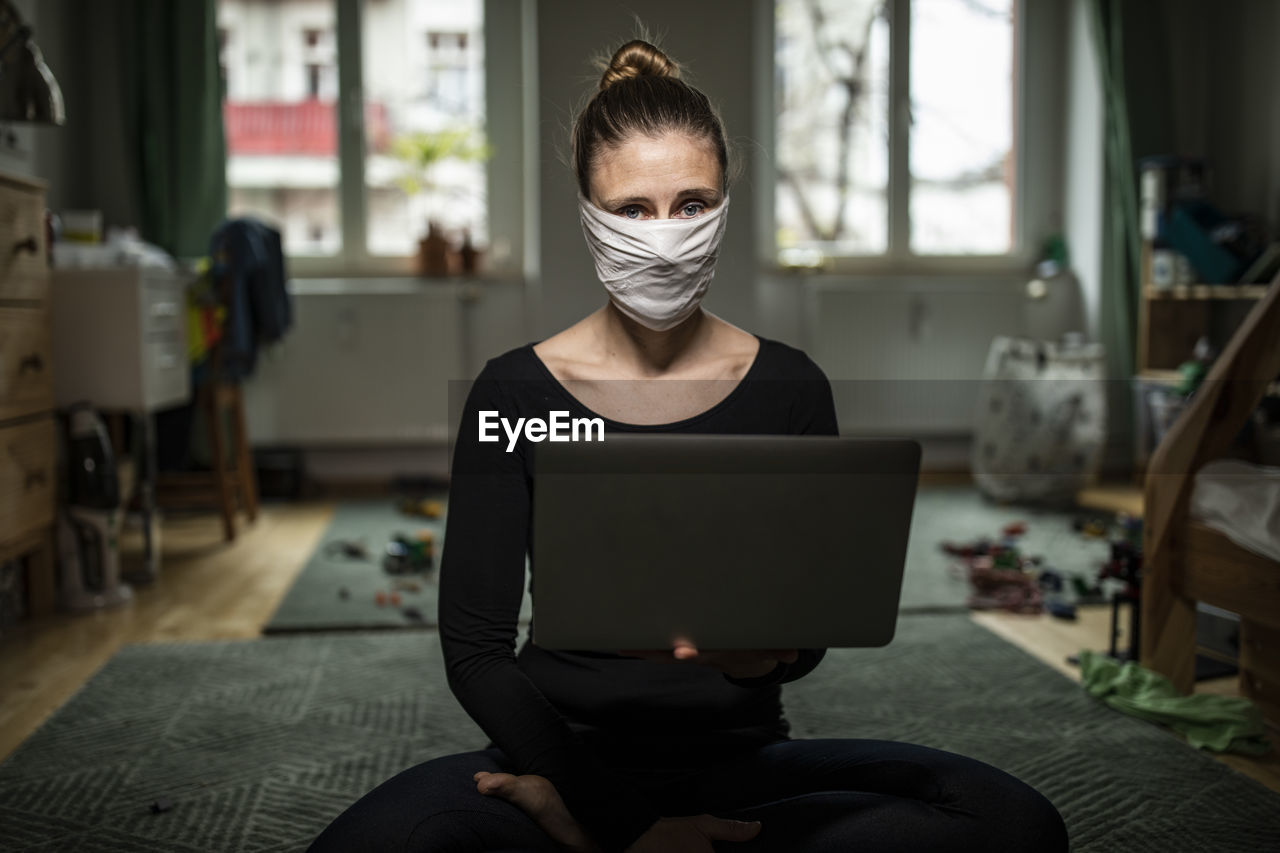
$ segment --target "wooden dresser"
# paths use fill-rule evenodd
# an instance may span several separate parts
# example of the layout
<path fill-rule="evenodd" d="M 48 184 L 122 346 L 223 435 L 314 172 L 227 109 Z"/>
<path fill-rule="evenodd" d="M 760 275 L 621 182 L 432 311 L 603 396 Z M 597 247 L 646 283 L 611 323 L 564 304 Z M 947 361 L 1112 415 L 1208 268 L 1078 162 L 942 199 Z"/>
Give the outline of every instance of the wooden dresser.
<path fill-rule="evenodd" d="M 27 614 L 38 616 L 53 611 L 55 599 L 53 536 L 57 490 L 57 426 L 54 415 L 49 302 L 49 275 L 45 227 L 45 185 L 35 180 L 0 173 L 0 564 L 20 559 L 26 563 Z"/>

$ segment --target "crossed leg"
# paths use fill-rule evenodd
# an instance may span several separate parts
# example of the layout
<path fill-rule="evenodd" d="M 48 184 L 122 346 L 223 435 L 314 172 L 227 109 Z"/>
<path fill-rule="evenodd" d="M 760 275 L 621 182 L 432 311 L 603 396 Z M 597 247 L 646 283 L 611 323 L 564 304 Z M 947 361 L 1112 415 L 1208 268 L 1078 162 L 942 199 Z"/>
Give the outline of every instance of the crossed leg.
<path fill-rule="evenodd" d="M 394 850 L 409 853 L 474 853 L 509 850 L 555 853 L 561 848 L 517 806 L 498 797 L 489 797 L 478 794 L 473 776 L 477 771 L 513 772 L 503 751 L 493 748 L 438 758 L 405 770 L 373 789 L 334 820 L 310 846 L 309 853 L 383 853 Z"/>
<path fill-rule="evenodd" d="M 907 851 L 1007 853 L 1064 853 L 1068 847 L 1066 829 L 1056 810 L 1041 794 L 1005 772 L 964 756 L 904 743 L 848 739 L 780 741 L 702 769 L 670 774 L 641 773 L 634 778 L 665 816 L 709 813 L 724 818 L 761 821 L 762 829 L 753 841 L 715 844 L 718 851 L 809 853 L 903 853 Z M 312 852 L 397 850 L 460 853 L 501 850 L 556 851 L 559 847 L 523 810 L 499 797 L 478 794 L 473 776 L 477 771 L 514 772 L 502 752 L 493 748 L 436 759 L 406 770 L 376 788 L 336 819 L 312 845 Z"/>
<path fill-rule="evenodd" d="M 707 812 L 725 818 L 762 821 L 762 830 L 753 841 L 716 846 L 718 850 L 754 853 L 761 851 L 892 853 L 899 851 L 956 851 L 1064 853 L 1069 848 L 1064 821 L 1049 801 L 1028 785 L 997 768 L 963 756 L 906 743 L 850 739 L 801 739 L 772 743 L 742 757 L 653 785 L 650 794 L 662 813 L 673 815 Z"/>

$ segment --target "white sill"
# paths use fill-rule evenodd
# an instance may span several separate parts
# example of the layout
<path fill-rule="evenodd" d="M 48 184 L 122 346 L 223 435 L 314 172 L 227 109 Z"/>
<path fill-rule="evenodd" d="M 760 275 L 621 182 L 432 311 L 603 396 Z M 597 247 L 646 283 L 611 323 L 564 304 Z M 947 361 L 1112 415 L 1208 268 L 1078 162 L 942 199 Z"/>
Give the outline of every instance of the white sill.
<path fill-rule="evenodd" d="M 781 265 L 771 258 L 762 263 L 762 272 L 772 276 L 807 278 L 813 277 L 848 278 L 863 276 L 913 278 L 927 278 L 966 277 L 986 275 L 1002 276 L 1033 276 L 1036 259 L 1017 255 L 1005 256 L 945 256 L 915 257 L 906 259 L 842 257 L 827 258 L 821 266 L 814 267 Z"/>
<path fill-rule="evenodd" d="M 425 277 L 381 275 L 338 275 L 305 277 L 291 276 L 287 284 L 288 291 L 295 295 L 401 295 L 433 291 L 450 290 L 463 291 L 475 288 L 507 286 L 524 286 L 526 280 L 516 275 L 479 274 L 470 276 Z"/>

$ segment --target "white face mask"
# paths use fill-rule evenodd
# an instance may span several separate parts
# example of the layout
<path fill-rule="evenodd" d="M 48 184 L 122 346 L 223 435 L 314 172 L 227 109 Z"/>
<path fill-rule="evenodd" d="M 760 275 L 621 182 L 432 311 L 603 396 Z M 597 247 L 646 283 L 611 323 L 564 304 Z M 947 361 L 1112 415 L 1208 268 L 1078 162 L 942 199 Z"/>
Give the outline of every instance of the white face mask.
<path fill-rule="evenodd" d="M 601 210 L 586 198 L 579 196 L 580 217 L 588 246 L 594 259 L 598 275 L 618 309 L 641 325 L 656 331 L 668 330 L 691 316 L 698 307 L 713 276 L 726 221 L 727 197 L 715 208 L 693 219 L 632 220 Z"/>

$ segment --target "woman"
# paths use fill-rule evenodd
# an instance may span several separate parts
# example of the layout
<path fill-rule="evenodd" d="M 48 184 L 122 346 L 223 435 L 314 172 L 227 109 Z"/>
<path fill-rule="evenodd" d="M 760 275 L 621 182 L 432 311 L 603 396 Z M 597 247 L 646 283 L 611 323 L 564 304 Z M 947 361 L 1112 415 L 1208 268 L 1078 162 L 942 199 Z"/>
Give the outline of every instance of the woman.
<path fill-rule="evenodd" d="M 722 124 L 704 95 L 680 80 L 674 63 L 648 42 L 632 41 L 618 50 L 572 132 L 582 227 L 609 300 L 602 308 L 561 333 L 490 360 L 472 387 L 457 437 L 440 590 L 440 633 L 450 688 L 492 741 L 486 750 L 428 761 L 386 782 L 349 809 L 317 841 L 314 850 L 395 850 L 754 851 L 1059 851 L 1067 848 L 1064 823 L 1048 801 L 1017 779 L 971 759 L 912 745 L 862 740 L 791 740 L 782 714 L 780 685 L 809 673 L 825 654 L 822 649 L 707 652 L 688 645 L 622 655 L 551 652 L 527 642 L 514 654 L 529 533 L 530 443 L 479 442 L 478 411 L 495 411 L 510 421 L 568 408 L 572 417 L 603 417 L 607 432 L 837 434 L 831 391 L 824 374 L 802 352 L 736 328 L 699 307 L 712 274 L 728 208 L 728 160 Z"/>

